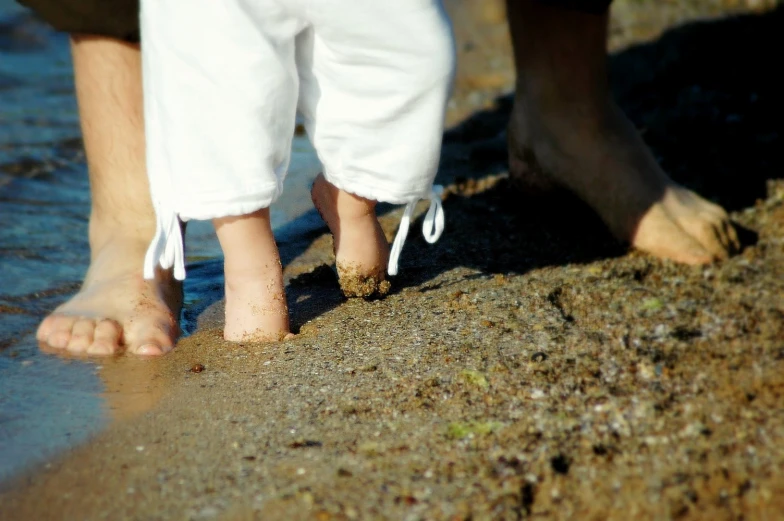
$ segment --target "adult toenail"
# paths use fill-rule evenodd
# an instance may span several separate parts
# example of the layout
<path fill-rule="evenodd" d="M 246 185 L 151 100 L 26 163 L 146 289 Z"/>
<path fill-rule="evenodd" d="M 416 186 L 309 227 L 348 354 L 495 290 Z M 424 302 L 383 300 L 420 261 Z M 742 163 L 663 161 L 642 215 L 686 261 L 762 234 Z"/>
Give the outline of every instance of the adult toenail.
<path fill-rule="evenodd" d="M 145 344 L 147 345 L 140 346 L 138 350 L 137 349 L 137 354 L 144 355 L 161 355 L 165 352 L 162 347 L 154 344 Z"/>
<path fill-rule="evenodd" d="M 67 346 L 67 339 L 60 336 L 56 336 L 54 337 L 50 337 L 46 340 L 47 344 L 54 348 L 61 349 Z"/>

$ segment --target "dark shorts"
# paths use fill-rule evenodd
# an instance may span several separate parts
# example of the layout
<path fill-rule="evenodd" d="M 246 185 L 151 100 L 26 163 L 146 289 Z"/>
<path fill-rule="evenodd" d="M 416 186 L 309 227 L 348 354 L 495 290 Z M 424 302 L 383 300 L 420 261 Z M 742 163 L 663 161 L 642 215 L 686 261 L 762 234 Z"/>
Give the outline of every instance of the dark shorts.
<path fill-rule="evenodd" d="M 111 37 L 131 42 L 139 42 L 139 0 L 17 0 L 32 9 L 42 18 L 56 29 L 61 31 Z M 608 10 L 612 0 L 538 0 L 550 5 L 591 13 L 602 14 Z"/>
<path fill-rule="evenodd" d="M 139 41 L 139 0 L 16 0 L 20 3 L 32 9 L 45 21 L 58 30 L 73 33 L 80 33 L 101 36 L 106 36 L 135 43 Z"/>

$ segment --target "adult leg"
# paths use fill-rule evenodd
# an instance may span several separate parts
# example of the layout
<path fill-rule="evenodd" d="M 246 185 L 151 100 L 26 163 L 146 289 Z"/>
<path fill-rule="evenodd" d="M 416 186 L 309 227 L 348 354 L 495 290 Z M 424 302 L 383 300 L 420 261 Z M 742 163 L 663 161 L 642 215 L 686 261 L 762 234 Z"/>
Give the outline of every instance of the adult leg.
<path fill-rule="evenodd" d="M 155 216 L 150 200 L 145 167 L 140 46 L 105 37 L 73 36 L 72 47 L 76 88 L 89 171 L 92 200 L 89 234 L 92 260 L 81 290 L 42 322 L 37 332 L 38 340 L 52 349 L 86 354 L 112 354 L 124 349 L 137 354 L 157 355 L 171 350 L 178 334 L 177 318 L 181 304 L 181 289 L 168 272 L 159 271 L 154 280 L 142 280 L 142 269 L 145 252 L 155 231 Z"/>
<path fill-rule="evenodd" d="M 606 50 L 608 13 L 602 9 L 575 10 L 542 0 L 508 0 L 507 5 L 517 71 L 516 97 L 509 128 L 510 168 L 513 176 L 533 190 L 560 185 L 574 192 L 597 212 L 615 236 L 639 249 L 660 257 L 691 264 L 701 264 L 725 257 L 739 245 L 725 210 L 671 180 L 659 166 L 631 123 L 613 101 L 608 83 Z M 573 7 L 586 7 L 593 2 L 560 1 Z"/>

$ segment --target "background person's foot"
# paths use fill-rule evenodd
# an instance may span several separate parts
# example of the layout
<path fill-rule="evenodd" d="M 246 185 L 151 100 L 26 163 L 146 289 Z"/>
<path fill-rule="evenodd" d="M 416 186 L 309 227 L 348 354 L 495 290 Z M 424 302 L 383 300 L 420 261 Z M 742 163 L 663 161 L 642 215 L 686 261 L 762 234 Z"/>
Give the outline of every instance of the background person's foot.
<path fill-rule="evenodd" d="M 546 105 L 517 96 L 509 127 L 509 159 L 511 176 L 521 184 L 539 192 L 556 185 L 570 190 L 594 209 L 617 238 L 655 256 L 689 264 L 704 264 L 724 258 L 739 248 L 737 236 L 726 212 L 721 208 L 671 180 L 661 168 L 630 122 L 611 100 L 599 112 L 585 107 Z"/>
<path fill-rule="evenodd" d="M 617 238 L 655 256 L 690 264 L 703 264 L 726 257 L 739 246 L 736 233 L 723 209 L 676 183 L 662 170 L 632 124 L 612 100 L 607 62 L 608 13 L 594 13 L 562 8 L 533 0 L 507 0 L 507 11 L 515 58 L 517 76 L 515 101 L 509 128 L 510 173 L 523 185 L 527 182 L 539 190 L 552 183 L 569 190 L 593 208 Z"/>

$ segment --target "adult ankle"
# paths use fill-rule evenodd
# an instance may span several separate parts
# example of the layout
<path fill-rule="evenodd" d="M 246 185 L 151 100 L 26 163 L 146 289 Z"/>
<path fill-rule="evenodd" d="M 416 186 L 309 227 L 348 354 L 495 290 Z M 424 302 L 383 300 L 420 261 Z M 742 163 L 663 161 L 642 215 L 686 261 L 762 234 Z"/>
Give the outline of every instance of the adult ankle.
<path fill-rule="evenodd" d="M 115 215 L 103 215 L 93 210 L 90 217 L 89 226 L 89 243 L 93 256 L 108 245 L 112 243 L 123 242 L 130 244 L 142 244 L 149 245 L 155 234 L 156 225 L 154 220 L 139 218 L 120 219 Z"/>
<path fill-rule="evenodd" d="M 600 86 L 586 87 L 562 84 L 558 82 L 533 79 L 518 80 L 515 92 L 515 113 L 519 115 L 540 114 L 564 115 L 573 120 L 578 120 L 599 122 L 613 102 L 610 92 Z"/>

